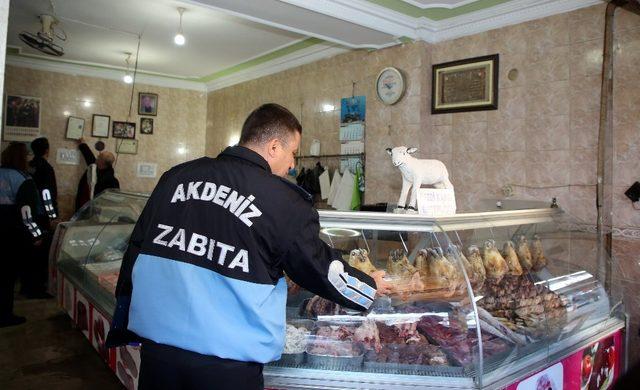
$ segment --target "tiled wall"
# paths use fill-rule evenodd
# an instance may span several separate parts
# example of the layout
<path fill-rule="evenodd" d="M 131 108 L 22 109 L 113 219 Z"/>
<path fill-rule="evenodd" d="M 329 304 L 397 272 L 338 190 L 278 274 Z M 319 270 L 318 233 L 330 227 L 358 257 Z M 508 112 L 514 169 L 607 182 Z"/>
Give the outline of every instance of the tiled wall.
<path fill-rule="evenodd" d="M 110 115 L 112 121 L 127 121 L 132 86 L 116 81 L 6 66 L 5 93 L 41 97 L 41 135 L 48 137 L 51 147 L 51 154 L 49 161 L 54 167 L 57 177 L 61 215 L 63 219 L 72 216 L 77 184 L 86 167 L 83 160 L 78 166 L 56 164 L 56 152 L 58 148 L 77 148 L 75 141 L 64 139 L 67 120 L 63 113 L 68 110 L 71 114 L 85 119 L 85 138 L 91 147 L 99 139 L 91 137 L 92 114 Z M 206 104 L 205 95 L 199 92 L 143 85 L 136 85 L 131 120 L 136 123 L 136 137 L 139 141 L 138 155 L 120 154 L 116 166 L 116 176 L 120 181 L 122 190 L 144 192 L 150 192 L 163 172 L 174 165 L 204 155 Z M 139 133 L 140 121 L 137 112 L 137 97 L 139 91 L 157 93 L 159 97 L 158 114 L 154 119 L 154 135 L 143 135 Z M 136 171 L 138 162 L 157 163 L 157 178 L 137 178 Z M 115 152 L 115 139 L 111 137 L 104 140 L 108 151 Z M 89 99 L 93 105 L 86 107 L 81 103 Z"/>
<path fill-rule="evenodd" d="M 214 155 L 225 145 L 230 133 L 238 133 L 246 114 L 260 103 L 274 101 L 285 105 L 302 118 L 304 129 L 302 153 L 307 153 L 312 138 L 321 139 L 323 153 L 337 153 L 338 113 L 319 113 L 321 103 L 339 104 L 339 98 L 351 95 L 351 80 L 357 81 L 355 93 L 367 95 L 367 157 L 366 202 L 396 201 L 401 182 L 384 151 L 384 147 L 405 144 L 420 145 L 419 156 L 441 159 L 448 167 L 455 187 L 459 210 L 470 211 L 478 199 L 503 196 L 502 186 L 511 184 L 516 197 L 550 201 L 553 196 L 572 215 L 590 224 L 595 224 L 596 165 L 605 5 L 596 6 L 433 45 L 418 43 L 371 52 L 355 51 L 274 75 L 209 93 L 207 117 L 207 152 Z M 618 9 L 615 26 L 614 141 L 613 150 L 613 223 L 616 228 L 628 228 L 625 234 L 637 238 L 614 237 L 614 251 L 617 261 L 614 277 L 617 285 L 623 287 L 627 308 L 632 314 L 632 360 L 640 359 L 638 332 L 640 305 L 636 300 L 640 270 L 640 211 L 634 209 L 623 193 L 635 181 L 640 179 L 640 67 L 640 16 Z M 500 54 L 499 109 L 494 111 L 437 115 L 430 114 L 431 64 L 495 53 Z M 374 81 L 379 69 L 395 65 L 408 75 L 407 95 L 396 106 L 386 107 L 375 98 Z M 571 248 L 572 259 L 590 269 L 585 259 L 594 257 L 594 242 L 587 240 Z M 511 69 L 517 69 L 519 76 L 512 81 L 507 77 Z"/>
<path fill-rule="evenodd" d="M 398 200 L 401 184 L 399 173 L 391 164 L 385 148 L 405 144 L 418 147 L 429 140 L 424 136 L 429 94 L 424 69 L 428 67 L 428 51 L 425 43 L 415 43 L 372 52 L 354 51 L 255 80 L 209 93 L 207 115 L 207 155 L 215 155 L 226 146 L 231 135 L 239 135 L 243 121 L 254 108 L 266 102 L 275 102 L 286 106 L 301 120 L 303 127 L 301 154 L 308 154 L 311 141 L 318 138 L 321 142 L 321 154 L 336 154 L 340 152 L 338 137 L 340 98 L 365 94 L 367 101 L 366 128 L 366 186 L 365 199 L 367 203 Z M 384 106 L 376 97 L 374 84 L 379 72 L 386 66 L 395 66 L 404 71 L 408 82 L 408 88 L 402 100 L 394 106 Z M 333 104 L 336 108 L 335 112 L 321 112 L 322 104 Z M 338 160 L 327 160 L 328 165 L 334 166 Z M 312 166 L 317 160 L 308 160 L 306 166 Z"/>

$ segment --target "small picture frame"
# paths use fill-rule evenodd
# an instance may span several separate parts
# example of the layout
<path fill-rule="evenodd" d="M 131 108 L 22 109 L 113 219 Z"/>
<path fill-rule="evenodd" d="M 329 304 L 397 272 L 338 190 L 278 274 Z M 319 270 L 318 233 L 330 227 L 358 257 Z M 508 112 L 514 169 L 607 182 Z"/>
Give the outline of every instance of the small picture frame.
<path fill-rule="evenodd" d="M 110 116 L 106 115 L 97 114 L 93 114 L 92 123 L 92 136 L 99 138 L 108 138 L 109 136 L 110 120 Z"/>
<path fill-rule="evenodd" d="M 154 119 L 152 118 L 141 117 L 140 120 L 140 134 L 144 134 L 149 135 L 153 134 L 154 126 Z"/>
<path fill-rule="evenodd" d="M 136 124 L 132 122 L 112 121 L 112 136 L 115 138 L 134 139 L 135 137 Z"/>
<path fill-rule="evenodd" d="M 116 141 L 116 153 L 123 154 L 137 154 L 138 150 L 138 140 L 132 139 L 123 139 Z"/>
<path fill-rule="evenodd" d="M 471 111 L 494 110 L 498 108 L 498 92 L 499 58 L 498 54 L 478 57 L 438 64 L 432 66 L 432 102 L 431 113 L 436 114 Z"/>
<path fill-rule="evenodd" d="M 82 138 L 83 135 L 85 119 L 73 116 L 69 116 L 67 122 L 66 135 L 64 136 L 68 139 L 78 140 Z"/>
<path fill-rule="evenodd" d="M 138 115 L 144 115 L 155 116 L 157 115 L 158 101 L 158 95 L 154 93 L 140 92 L 139 94 L 138 111 Z"/>

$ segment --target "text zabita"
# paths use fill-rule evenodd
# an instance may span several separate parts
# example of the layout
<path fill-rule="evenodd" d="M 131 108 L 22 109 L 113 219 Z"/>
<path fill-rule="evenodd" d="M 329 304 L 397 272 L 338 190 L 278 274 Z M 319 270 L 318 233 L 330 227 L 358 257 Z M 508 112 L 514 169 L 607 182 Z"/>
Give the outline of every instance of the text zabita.
<path fill-rule="evenodd" d="M 219 185 L 209 182 L 196 181 L 198 182 L 188 182 L 186 191 L 182 183 L 177 186 L 172 198 L 171 203 L 182 202 L 192 200 L 209 201 L 226 209 L 246 225 L 251 227 L 253 223 L 251 219 L 261 216 L 262 212 L 257 206 L 252 203 L 255 199 L 254 195 L 245 196 L 240 194 L 236 191 L 224 185 Z"/>
<path fill-rule="evenodd" d="M 170 248 L 176 248 L 181 251 L 189 253 L 196 256 L 202 257 L 206 255 L 206 259 L 210 261 L 216 261 L 218 265 L 225 266 L 230 269 L 241 268 L 243 272 L 249 273 L 249 256 L 247 250 L 241 249 L 236 252 L 236 247 L 215 240 L 200 234 L 194 233 L 187 239 L 187 234 L 184 229 L 180 228 L 176 229 L 172 226 L 161 224 L 156 225 L 160 229 L 160 233 L 153 239 L 153 243 Z M 226 260 L 235 254 L 230 263 Z M 213 257 L 215 252 L 217 252 L 217 257 Z"/>

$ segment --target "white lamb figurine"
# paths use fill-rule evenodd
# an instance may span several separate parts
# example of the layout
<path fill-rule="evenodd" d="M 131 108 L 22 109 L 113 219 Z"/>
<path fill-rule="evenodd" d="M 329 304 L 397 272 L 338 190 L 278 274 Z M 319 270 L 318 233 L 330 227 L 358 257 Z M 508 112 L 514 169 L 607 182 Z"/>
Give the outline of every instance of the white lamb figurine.
<path fill-rule="evenodd" d="M 414 147 L 408 148 L 404 146 L 393 147 L 393 149 L 387 147 L 386 151 L 391 157 L 393 165 L 401 171 L 403 180 L 401 193 L 398 202 L 397 208 L 395 212 L 400 212 L 406 208 L 408 212 L 417 212 L 417 192 L 421 185 L 431 185 L 435 188 L 440 189 L 453 189 L 453 186 L 449 179 L 449 175 L 446 166 L 441 161 L 432 159 L 418 159 L 410 155 L 418 150 Z M 410 201 L 408 206 L 406 206 L 408 192 L 410 187 L 412 188 Z"/>

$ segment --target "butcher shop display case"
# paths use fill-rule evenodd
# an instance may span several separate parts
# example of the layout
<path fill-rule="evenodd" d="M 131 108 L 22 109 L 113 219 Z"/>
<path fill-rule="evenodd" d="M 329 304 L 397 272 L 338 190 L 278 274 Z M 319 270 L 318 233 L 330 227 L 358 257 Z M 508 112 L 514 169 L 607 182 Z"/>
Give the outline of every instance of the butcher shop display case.
<path fill-rule="evenodd" d="M 122 258 L 134 226 L 148 198 L 145 194 L 128 193 L 115 190 L 107 190 L 83 206 L 72 218 L 69 222 L 62 223 L 55 233 L 51 259 L 56 262 L 58 272 L 64 275 L 67 280 L 75 285 L 91 298 L 94 304 L 107 313 L 111 313 L 115 305 L 114 292 Z"/>
<path fill-rule="evenodd" d="M 347 263 L 365 272 L 384 271 L 392 293 L 377 297 L 365 313 L 344 308 L 291 284 L 287 305 L 286 343 L 281 359 L 264 367 L 265 386 L 272 389 L 299 388 L 357 388 L 380 389 L 434 388 L 517 388 L 519 383 L 528 388 L 605 388 L 621 373 L 624 364 L 625 316 L 619 292 L 613 285 L 605 292 L 604 281 L 606 273 L 593 231 L 557 207 L 527 202 L 487 202 L 476 209 L 482 211 L 438 218 L 390 213 L 320 211 L 320 238 L 339 252 Z M 103 193 L 77 213 L 73 220 L 58 227 L 51 256 L 57 263 L 59 301 L 127 387 L 136 388 L 140 351 L 132 347 L 105 350 L 104 340 L 115 304 L 114 292 L 122 257 L 135 222 L 147 201 L 146 195 L 110 191 Z"/>

